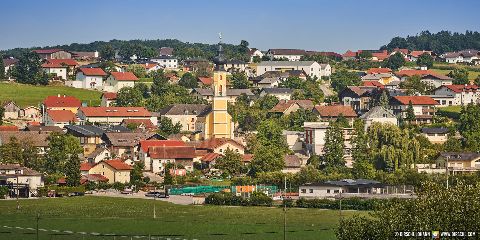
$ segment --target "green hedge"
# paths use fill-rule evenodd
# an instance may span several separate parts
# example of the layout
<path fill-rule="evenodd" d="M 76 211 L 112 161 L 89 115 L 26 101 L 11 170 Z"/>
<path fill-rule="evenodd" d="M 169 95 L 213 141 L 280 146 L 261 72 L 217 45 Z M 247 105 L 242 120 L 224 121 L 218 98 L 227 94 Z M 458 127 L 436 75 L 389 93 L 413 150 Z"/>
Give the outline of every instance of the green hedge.
<path fill-rule="evenodd" d="M 392 200 L 380 199 L 370 199 L 350 198 L 342 199 L 341 203 L 342 205 L 342 209 L 347 210 L 373 210 L 385 203 L 387 203 Z M 310 199 L 300 198 L 295 202 L 295 206 L 299 208 L 311 208 L 332 209 L 340 209 L 340 200 L 318 199 Z"/>
<path fill-rule="evenodd" d="M 69 193 L 73 193 L 77 192 L 84 193 L 85 191 L 85 187 L 83 186 L 74 187 L 62 186 L 47 186 L 49 187 L 39 188 L 38 192 L 40 197 L 44 197 L 47 196 L 49 191 L 54 190 L 57 196 L 58 195 L 65 196 L 69 194 Z"/>
<path fill-rule="evenodd" d="M 240 206 L 272 206 L 273 202 L 272 198 L 261 192 L 255 192 L 248 198 L 244 198 L 237 196 L 232 193 L 214 193 L 208 196 L 205 200 L 205 204 L 216 205 Z"/>

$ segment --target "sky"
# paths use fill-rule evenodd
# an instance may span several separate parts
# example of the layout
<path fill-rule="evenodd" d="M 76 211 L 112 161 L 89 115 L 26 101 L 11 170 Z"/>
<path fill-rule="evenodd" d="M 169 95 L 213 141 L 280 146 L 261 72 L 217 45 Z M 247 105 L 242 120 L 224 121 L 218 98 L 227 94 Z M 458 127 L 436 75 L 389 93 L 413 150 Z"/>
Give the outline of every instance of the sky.
<path fill-rule="evenodd" d="M 218 32 L 222 32 L 225 43 L 239 44 L 242 39 L 247 40 L 251 47 L 267 50 L 271 48 L 297 48 L 309 50 L 345 52 L 346 50 L 369 49 L 376 49 L 388 43 L 395 36 L 415 35 L 423 30 L 434 32 L 445 30 L 463 32 L 467 30 L 480 31 L 478 12 L 480 1 L 476 0 L 292 0 L 244 0 L 240 1 L 226 0 L 173 0 L 169 1 L 151 0 L 83 0 L 79 1 L 59 0 L 16 0 L 2 2 L 2 24 L 0 24 L 0 50 L 19 47 L 50 46 L 59 44 L 82 43 L 115 39 L 127 40 L 136 39 L 177 39 L 188 42 L 218 43 Z"/>

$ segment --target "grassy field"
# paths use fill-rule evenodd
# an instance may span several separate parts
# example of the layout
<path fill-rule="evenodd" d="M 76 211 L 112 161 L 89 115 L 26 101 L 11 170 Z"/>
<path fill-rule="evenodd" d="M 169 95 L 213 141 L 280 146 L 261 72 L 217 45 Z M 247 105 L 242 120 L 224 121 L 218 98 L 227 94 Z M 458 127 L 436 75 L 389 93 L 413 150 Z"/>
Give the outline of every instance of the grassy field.
<path fill-rule="evenodd" d="M 39 231 L 40 239 L 115 239 L 113 236 L 95 236 L 90 233 L 128 235 L 127 238 L 118 237 L 116 239 L 138 239 L 133 236 L 156 236 L 153 239 L 204 239 L 283 239 L 283 214 L 281 208 L 251 207 L 196 206 L 182 206 L 159 201 L 140 199 L 132 199 L 87 196 L 71 198 L 26 200 L 20 200 L 21 209 L 16 211 L 16 201 L 0 201 L 0 239 L 35 239 L 36 213 L 40 213 L 39 229 L 44 229 L 49 231 Z M 331 210 L 309 209 L 287 209 L 287 239 L 335 239 L 334 230 L 339 220 L 339 212 Z M 152 213 L 155 202 L 157 218 L 153 220 Z M 355 212 L 349 211 L 344 211 L 343 216 L 352 216 Z M 27 228 L 34 229 L 20 229 L 14 227 Z M 82 234 L 78 232 L 84 232 L 89 234 Z M 4 228 L 8 226 L 14 228 Z M 365 212 L 356 212 L 361 214 Z"/>
<path fill-rule="evenodd" d="M 439 74 L 446 75 L 452 71 L 453 70 L 449 70 L 437 69 L 432 68 L 431 70 Z M 480 72 L 470 71 L 469 72 L 469 77 L 468 75 L 469 80 L 473 80 L 472 81 L 476 79 L 480 74 Z"/>
<path fill-rule="evenodd" d="M 52 95 L 63 94 L 77 97 L 82 101 L 87 103 L 90 106 L 95 106 L 100 105 L 100 101 L 101 92 L 90 90 L 80 89 L 63 86 L 39 86 L 27 85 L 12 83 L 0 83 L 0 102 L 9 100 L 13 100 L 22 107 L 29 106 L 37 106 L 48 96 Z"/>

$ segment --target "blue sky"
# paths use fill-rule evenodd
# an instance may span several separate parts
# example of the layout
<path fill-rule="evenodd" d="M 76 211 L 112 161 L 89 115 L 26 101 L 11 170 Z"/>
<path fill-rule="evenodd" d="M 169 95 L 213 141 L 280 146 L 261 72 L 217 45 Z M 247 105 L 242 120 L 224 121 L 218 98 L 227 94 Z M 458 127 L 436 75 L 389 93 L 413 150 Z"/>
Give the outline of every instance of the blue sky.
<path fill-rule="evenodd" d="M 348 49 L 377 49 L 395 36 L 413 35 L 423 30 L 434 32 L 444 30 L 464 32 L 466 30 L 480 31 L 478 12 L 480 0 L 399 0 L 395 1 L 379 0 L 246 0 L 239 1 L 223 0 L 180 0 L 176 1 L 132 0 L 87 0 L 75 1 L 53 0 L 14 0 L 2 2 L 2 24 L 0 24 L 0 49 L 19 47 L 46 46 L 59 44 L 84 43 L 100 40 L 107 41 L 113 39 L 156 39 L 175 38 L 183 41 L 211 43 L 217 42 L 217 32 L 223 32 L 225 42 L 237 44 L 243 39 L 249 41 L 251 47 L 255 47 L 265 50 L 269 48 L 301 48 L 305 49 L 343 52 Z"/>

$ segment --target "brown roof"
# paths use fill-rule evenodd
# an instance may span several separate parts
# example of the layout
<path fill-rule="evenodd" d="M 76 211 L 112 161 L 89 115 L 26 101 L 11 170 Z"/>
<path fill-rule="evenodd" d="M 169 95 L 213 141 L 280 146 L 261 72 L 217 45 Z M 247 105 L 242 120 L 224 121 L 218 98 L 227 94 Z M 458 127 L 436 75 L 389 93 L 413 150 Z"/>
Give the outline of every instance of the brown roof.
<path fill-rule="evenodd" d="M 108 100 L 116 100 L 117 96 L 117 93 L 111 92 L 104 92 L 102 95 L 102 97 L 104 97 Z"/>
<path fill-rule="evenodd" d="M 100 174 L 86 174 L 81 177 L 80 184 L 85 184 L 87 182 L 108 182 L 109 180 L 108 178 Z"/>
<path fill-rule="evenodd" d="M 78 62 L 73 59 L 47 59 L 47 62 L 51 64 L 65 65 L 68 66 L 77 66 L 79 65 Z"/>
<path fill-rule="evenodd" d="M 151 117 L 152 115 L 151 114 L 146 108 L 142 107 L 80 107 L 78 112 L 82 112 L 85 116 L 90 117 Z"/>
<path fill-rule="evenodd" d="M 140 80 L 131 72 L 112 72 L 111 74 L 115 80 L 120 81 L 135 81 Z"/>
<path fill-rule="evenodd" d="M 428 51 L 422 50 L 424 51 L 413 51 L 409 54 L 414 57 L 419 57 L 425 53 L 429 54 L 430 56 L 432 53 L 432 51 Z"/>
<path fill-rule="evenodd" d="M 149 138 L 154 135 L 154 133 L 128 132 L 106 132 L 104 136 L 112 146 L 117 147 L 131 147 L 135 146 L 142 140 L 148 139 Z"/>
<path fill-rule="evenodd" d="M 180 140 L 142 140 L 141 142 L 140 140 L 140 145 L 141 149 L 145 152 L 148 152 L 148 149 L 152 147 L 177 147 L 186 146 L 185 142 L 184 142 Z"/>
<path fill-rule="evenodd" d="M 131 170 L 132 168 L 131 166 L 125 163 L 122 160 L 116 159 L 112 160 L 106 160 L 100 161 L 107 164 L 116 170 Z M 100 162 L 96 164 L 98 165 Z"/>
<path fill-rule="evenodd" d="M 46 133 L 53 132 L 63 132 L 62 128 L 61 128 L 57 126 L 48 126 L 32 125 L 28 125 L 25 129 L 25 131 L 29 131 L 46 132 Z"/>
<path fill-rule="evenodd" d="M 13 126 L 13 125 L 11 126 L 0 126 L 0 131 L 19 131 L 19 128 L 17 126 Z"/>
<path fill-rule="evenodd" d="M 438 88 L 440 88 L 445 87 L 456 93 L 467 92 L 477 92 L 479 88 L 477 85 L 466 85 L 460 84 L 462 85 L 444 85 Z"/>
<path fill-rule="evenodd" d="M 81 163 L 80 166 L 80 171 L 89 171 L 93 166 L 92 164 L 88 163 Z"/>
<path fill-rule="evenodd" d="M 199 161 L 206 162 L 210 162 L 216 160 L 216 159 L 221 157 L 224 156 L 218 153 L 208 153 L 199 159 L 201 160 Z"/>
<path fill-rule="evenodd" d="M 245 162 L 251 162 L 253 158 L 253 154 L 245 154 L 243 155 L 242 156 L 242 161 Z"/>
<path fill-rule="evenodd" d="M 296 104 L 301 108 L 308 110 L 312 110 L 314 106 L 313 102 L 310 100 L 290 100 L 286 101 L 281 101 L 269 111 L 272 112 L 284 112 L 293 105 Z"/>
<path fill-rule="evenodd" d="M 328 106 L 315 106 L 315 110 L 318 112 L 321 117 L 338 117 L 342 115 L 342 116 L 347 117 L 357 117 L 357 115 L 351 106 L 337 105 L 330 105 Z"/>
<path fill-rule="evenodd" d="M 202 81 L 202 84 L 206 85 L 210 85 L 213 84 L 213 78 L 211 77 L 198 77 L 198 79 L 201 83 Z"/>
<path fill-rule="evenodd" d="M 0 164 L 0 170 L 23 170 L 21 175 L 26 176 L 35 176 L 42 175 L 42 174 L 32 169 L 25 167 L 24 167 L 19 164 Z M 6 175 L 5 173 L 4 175 Z"/>
<path fill-rule="evenodd" d="M 438 102 L 436 101 L 432 98 L 428 96 L 395 96 L 391 99 L 395 102 L 397 102 L 401 104 L 402 105 L 408 105 L 411 101 L 412 103 L 412 105 L 438 105 Z"/>
<path fill-rule="evenodd" d="M 269 53 L 270 52 L 275 55 L 305 55 L 306 53 L 306 51 L 301 49 L 269 49 Z"/>
<path fill-rule="evenodd" d="M 195 148 L 192 146 L 168 146 L 162 147 L 164 146 L 158 147 L 159 146 L 155 147 L 150 147 L 148 153 L 149 154 L 151 158 L 158 159 L 192 159 L 196 157 L 195 152 Z"/>
<path fill-rule="evenodd" d="M 68 110 L 47 110 L 47 115 L 55 122 L 75 122 L 76 120 L 76 116 L 72 111 Z"/>
<path fill-rule="evenodd" d="M 60 95 L 58 96 L 48 96 L 43 102 L 43 103 L 47 108 L 56 107 L 77 107 L 77 108 L 81 106 L 81 101 L 75 97 L 71 96 Z"/>
<path fill-rule="evenodd" d="M 79 70 L 86 76 L 106 76 L 107 74 L 103 69 L 99 68 L 80 68 Z"/>
<path fill-rule="evenodd" d="M 236 141 L 232 139 L 226 138 L 210 138 L 210 139 L 197 143 L 196 146 L 199 149 L 207 149 L 212 150 L 225 144 L 228 143 L 235 145 L 241 148 L 244 148 L 244 146 Z"/>
<path fill-rule="evenodd" d="M 429 74 L 436 74 L 433 71 L 429 70 L 425 70 L 405 69 L 407 70 L 403 70 L 396 72 L 396 75 L 401 77 L 405 76 L 410 77 L 416 75 L 421 76 Z"/>
<path fill-rule="evenodd" d="M 34 50 L 32 51 L 38 54 L 50 54 L 61 51 L 65 51 L 62 49 L 36 49 L 38 50 Z"/>
<path fill-rule="evenodd" d="M 367 70 L 367 74 L 371 74 L 386 73 L 390 73 L 393 71 L 389 68 L 371 68 Z"/>
<path fill-rule="evenodd" d="M 302 161 L 298 156 L 294 155 L 285 155 L 284 160 L 285 163 L 285 167 L 290 168 L 300 168 L 302 164 Z"/>
<path fill-rule="evenodd" d="M 38 133 L 40 132 L 22 131 L 12 131 L 8 132 L 0 132 L 0 142 L 2 145 L 10 142 L 11 137 L 15 137 L 18 141 L 22 141 L 31 142 L 33 146 L 40 147 L 47 147 L 48 145 L 48 138 L 49 134 L 44 132 Z"/>

